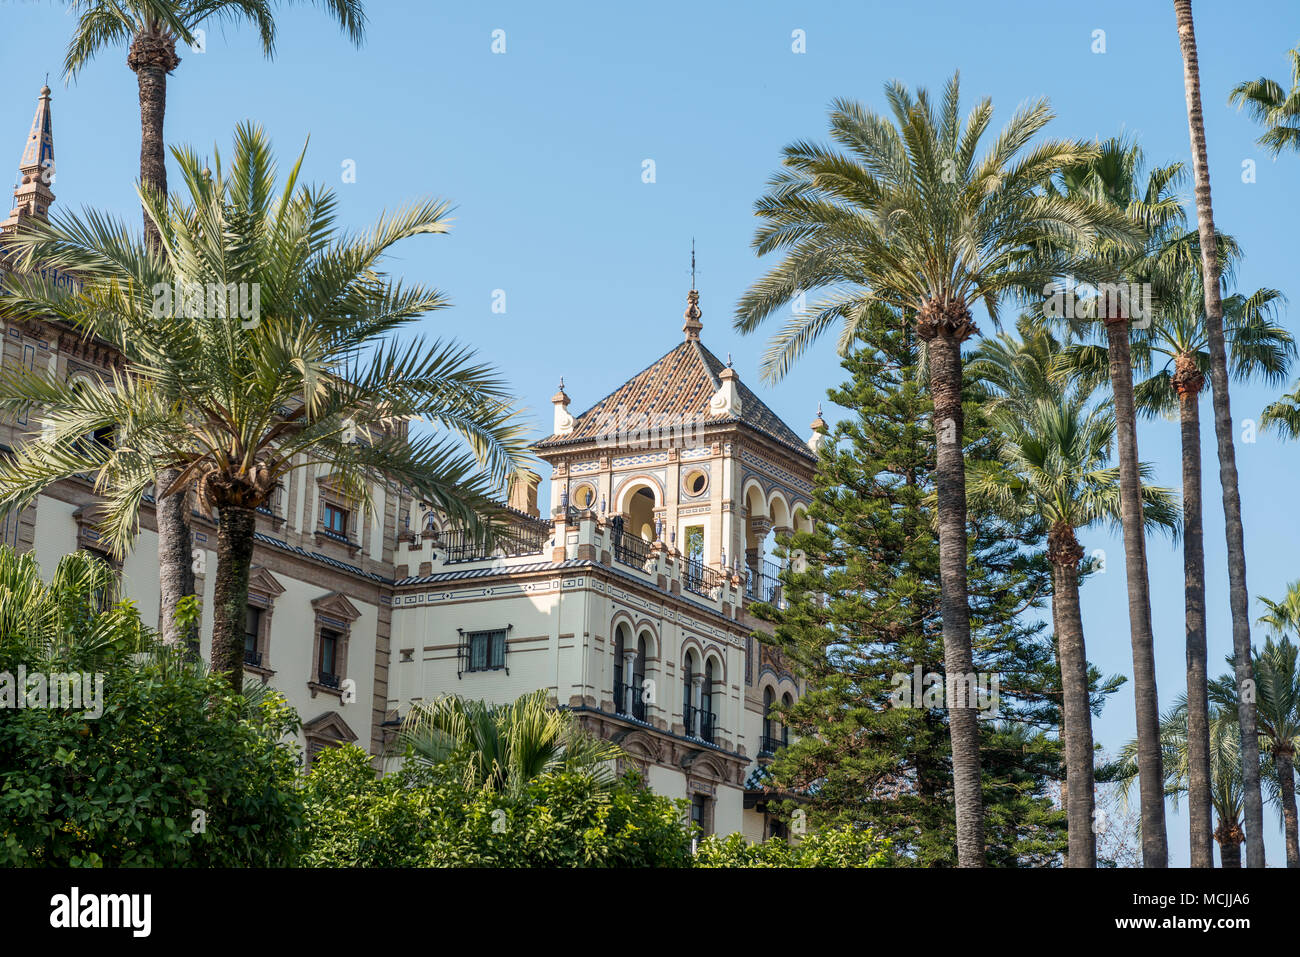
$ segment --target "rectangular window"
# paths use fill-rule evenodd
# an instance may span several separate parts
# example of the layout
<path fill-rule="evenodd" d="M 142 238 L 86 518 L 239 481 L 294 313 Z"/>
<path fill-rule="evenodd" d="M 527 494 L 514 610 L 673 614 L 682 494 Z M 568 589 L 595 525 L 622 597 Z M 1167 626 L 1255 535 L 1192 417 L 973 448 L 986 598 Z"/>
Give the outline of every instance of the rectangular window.
<path fill-rule="evenodd" d="M 258 606 L 248 605 L 246 609 L 244 636 L 244 649 L 246 662 L 255 664 L 259 662 L 251 660 L 257 656 L 262 610 Z"/>
<path fill-rule="evenodd" d="M 469 671 L 501 670 L 504 666 L 507 629 L 471 632 L 466 634 L 469 656 Z"/>
<path fill-rule="evenodd" d="M 320 634 L 320 643 L 319 674 L 322 679 L 333 679 L 337 676 L 336 663 L 339 637 L 337 633 L 327 630 L 322 630 Z"/>
<path fill-rule="evenodd" d="M 324 505 L 323 522 L 325 530 L 331 534 L 341 537 L 346 537 L 349 515 L 348 511 L 330 503 Z"/>
<path fill-rule="evenodd" d="M 699 827 L 703 835 L 707 835 L 711 832 L 708 811 L 709 799 L 706 795 L 696 794 L 692 796 L 691 811 L 691 817 L 692 823 Z"/>

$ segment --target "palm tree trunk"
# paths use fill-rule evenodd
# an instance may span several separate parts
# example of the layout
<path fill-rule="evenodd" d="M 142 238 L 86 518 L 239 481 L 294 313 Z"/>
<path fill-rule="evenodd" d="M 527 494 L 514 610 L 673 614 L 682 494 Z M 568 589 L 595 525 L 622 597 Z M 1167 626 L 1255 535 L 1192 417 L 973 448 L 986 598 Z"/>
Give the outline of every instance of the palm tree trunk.
<path fill-rule="evenodd" d="M 1297 807 L 1295 789 L 1293 755 L 1289 750 L 1280 747 L 1275 750 L 1275 757 L 1283 815 L 1287 868 L 1300 867 L 1300 836 L 1297 825 Z"/>
<path fill-rule="evenodd" d="M 236 692 L 242 687 L 244 635 L 256 516 L 255 510 L 233 506 L 221 506 L 218 510 L 219 519 L 211 660 L 213 671 L 227 675 Z"/>
<path fill-rule="evenodd" d="M 1060 703 L 1058 711 L 1059 715 L 1058 738 L 1062 745 L 1063 751 L 1060 764 L 1060 807 L 1067 820 L 1067 839 L 1069 827 L 1068 764 L 1064 751 L 1067 732 L 1067 719 L 1064 702 L 1064 690 L 1062 681 Z M 1053 650 L 1058 668 L 1058 676 L 1064 675 L 1064 671 L 1061 662 L 1060 642 L 1061 628 L 1058 603 L 1056 597 L 1059 586 L 1054 567 L 1051 571 L 1053 599 L 1051 605 L 1053 636 Z M 1062 857 L 1062 867 L 1071 867 L 1068 846 Z"/>
<path fill-rule="evenodd" d="M 945 675 L 948 688 L 973 675 L 966 568 L 967 548 L 967 520 L 963 439 L 961 342 L 975 331 L 966 309 L 958 304 L 945 304 L 926 308 L 937 314 L 927 320 L 925 309 L 917 321 L 922 337 L 928 340 L 930 388 L 934 406 L 933 423 L 936 433 L 936 475 L 942 623 L 945 653 Z M 986 866 L 977 705 L 964 694 L 961 700 L 948 702 L 954 782 L 958 867 Z"/>
<path fill-rule="evenodd" d="M 1071 527 L 1060 523 L 1049 532 L 1048 554 L 1053 576 L 1053 612 L 1058 628 L 1059 661 L 1062 681 L 1066 767 L 1066 800 L 1069 868 L 1095 868 L 1093 741 L 1087 674 L 1087 664 L 1078 588 L 1078 564 L 1084 553 Z"/>
<path fill-rule="evenodd" d="M 197 655 L 197 633 L 184 634 L 175 621 L 176 610 L 181 599 L 194 593 L 195 582 L 192 565 L 192 543 L 188 519 L 188 502 L 184 492 L 163 498 L 162 492 L 169 487 L 179 474 L 177 470 L 163 470 L 155 483 L 160 589 L 160 609 L 162 638 L 169 644 L 185 643 Z M 179 64 L 173 37 L 142 31 L 134 39 L 126 62 L 137 75 L 141 124 L 140 181 L 146 188 L 165 195 L 167 191 L 164 134 L 167 74 Z M 160 233 L 146 212 L 143 216 L 146 243 L 156 252 L 161 246 Z"/>
<path fill-rule="evenodd" d="M 1243 775 L 1247 861 L 1249 868 L 1264 868 L 1263 816 L 1255 697 L 1241 692 L 1254 686 L 1242 517 L 1232 429 L 1217 250 L 1200 91 L 1198 60 L 1190 0 L 1173 0 L 1184 67 L 1185 92 L 1193 159 L 1194 186 L 1201 250 L 1212 395 L 1226 531 L 1231 609 Z"/>
<path fill-rule="evenodd" d="M 1199 397 L 1203 379 L 1191 356 L 1179 356 L 1173 380 L 1180 406 L 1184 528 L 1185 616 L 1187 688 L 1189 824 L 1191 867 L 1213 868 L 1213 840 L 1206 634 Z"/>
<path fill-rule="evenodd" d="M 1124 546 L 1134 678 L 1143 860 L 1145 868 L 1167 867 L 1167 842 L 1164 806 L 1164 790 L 1150 602 L 1134 406 L 1128 319 L 1122 315 L 1105 319 L 1117 430 L 1121 516 Z"/>
<path fill-rule="evenodd" d="M 1241 829 L 1235 822 L 1230 825 L 1226 825 L 1221 821 L 1219 826 L 1216 830 L 1214 836 L 1219 845 L 1220 855 L 1220 864 L 1223 869 L 1238 869 L 1242 868 L 1241 853 L 1241 846 L 1243 838 Z"/>

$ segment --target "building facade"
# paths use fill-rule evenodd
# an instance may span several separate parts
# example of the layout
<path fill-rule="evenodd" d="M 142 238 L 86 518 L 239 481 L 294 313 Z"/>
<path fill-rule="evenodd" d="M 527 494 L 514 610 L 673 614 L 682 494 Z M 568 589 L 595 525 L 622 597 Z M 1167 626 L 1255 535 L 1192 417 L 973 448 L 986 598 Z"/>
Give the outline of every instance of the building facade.
<path fill-rule="evenodd" d="M 706 830 L 763 839 L 774 831 L 757 789 L 745 787 L 754 767 L 786 739 L 769 708 L 800 693 L 797 679 L 771 646 L 753 640 L 760 623 L 748 613 L 753 601 L 780 601 L 779 567 L 764 557 L 774 536 L 807 524 L 820 415 L 807 442 L 794 433 L 703 342 L 698 293 L 690 291 L 681 342 L 584 413 L 573 417 L 564 383 L 552 399 L 554 432 L 534 448 L 552 474 L 545 516 L 537 504 L 540 474 L 511 490 L 508 532 L 488 552 L 398 488 L 375 489 L 375 510 L 360 509 L 334 488 L 327 470 L 297 471 L 259 516 L 246 626 L 245 671 L 280 690 L 303 718 L 302 744 L 308 760 L 322 747 L 352 741 L 380 756 L 410 703 L 450 693 L 502 703 L 542 687 L 587 728 L 618 743 L 655 791 L 690 801 L 693 816 Z M 61 556 L 81 547 L 109 558 L 94 529 L 97 497 L 90 481 L 72 478 L 51 487 L 28 509 L 3 521 L 4 543 L 35 553 L 47 577 Z M 3 317 L 3 360 L 69 379 L 101 380 L 125 365 L 114 351 L 59 323 Z M 44 88 L 24 153 L 13 211 L 0 227 L 0 243 L 26 220 L 45 217 L 55 199 L 50 91 Z M 119 564 L 123 589 L 147 618 L 159 608 L 155 523 L 149 500 L 134 547 Z M 198 594 L 211 609 L 216 537 L 215 520 L 192 504 Z M 0 422 L 0 452 L 7 452 L 39 430 L 39 422 Z M 204 657 L 210 652 L 211 619 L 205 611 L 201 631 Z"/>

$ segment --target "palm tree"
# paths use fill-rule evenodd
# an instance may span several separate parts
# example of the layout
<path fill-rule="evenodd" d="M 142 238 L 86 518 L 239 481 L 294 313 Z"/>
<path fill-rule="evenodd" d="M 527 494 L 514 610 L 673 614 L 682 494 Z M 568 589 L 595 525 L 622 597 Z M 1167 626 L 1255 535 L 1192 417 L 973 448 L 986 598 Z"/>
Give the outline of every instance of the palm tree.
<path fill-rule="evenodd" d="M 129 42 L 127 65 L 137 74 L 141 132 L 139 185 L 142 191 L 154 191 L 165 197 L 168 191 L 164 141 L 167 78 L 181 62 L 175 51 L 177 40 L 192 44 L 201 25 L 249 22 L 257 26 L 264 55 L 273 56 L 276 32 L 273 0 L 73 0 L 69 9 L 79 17 L 65 57 L 65 77 L 71 81 L 101 50 Z M 160 609 L 164 641 L 178 643 L 194 636 L 184 635 L 176 619 L 177 604 L 194 591 L 187 497 L 163 495 L 160 491 L 175 485 L 177 474 L 165 469 L 158 477 L 155 490 L 160 582 Z M 334 16 L 353 42 L 359 45 L 364 35 L 365 17 L 360 0 L 312 0 Z M 143 218 L 146 239 L 156 251 L 160 238 L 155 224 L 146 211 Z"/>
<path fill-rule="evenodd" d="M 1224 334 L 1216 231 L 1214 221 L 1191 0 L 1173 0 L 1182 56 L 1201 254 L 1210 373 L 1228 553 L 1229 593 L 1238 687 L 1248 687 L 1253 682 L 1248 595 L 1242 517 L 1229 394 L 1229 373 Z M 1238 699 L 1248 864 L 1251 868 L 1264 868 L 1263 815 L 1255 707 L 1251 695 L 1239 694 Z"/>
<path fill-rule="evenodd" d="M 1112 409 L 1090 404 L 1090 389 L 1063 384 L 1050 374 L 1061 347 L 1048 330 L 1022 320 L 1020 343 L 1005 334 L 981 344 L 968 363 L 968 371 L 993 391 L 989 421 L 998 443 L 998 461 L 985 461 L 972 468 L 970 486 L 972 496 L 1005 513 L 1013 512 L 1040 520 L 1048 531 L 1048 558 L 1052 571 L 1052 604 L 1062 685 L 1062 706 L 1066 767 L 1066 807 L 1068 826 L 1068 866 L 1095 867 L 1093 744 L 1087 658 L 1079 597 L 1080 562 L 1085 554 L 1075 532 L 1101 521 L 1118 522 L 1121 515 L 1117 469 L 1106 466 L 1116 432 Z M 1142 485 L 1146 526 L 1177 529 L 1177 504 L 1169 490 Z"/>
<path fill-rule="evenodd" d="M 826 298 L 792 319 L 772 342 L 764 361 L 764 378 L 778 380 L 811 342 L 832 326 L 840 325 L 839 348 L 843 353 L 878 307 L 893 308 L 914 319 L 917 335 L 926 345 L 937 448 L 936 474 L 945 667 L 949 676 L 972 672 L 966 568 L 966 496 L 963 446 L 962 344 L 978 332 L 970 308 L 982 302 L 996 322 L 1001 301 L 1039 288 L 1072 267 L 1067 258 L 1031 257 L 1030 252 L 1119 234 L 1127 227 L 1103 207 L 1045 195 L 1042 184 L 1064 165 L 1081 162 L 1095 151 L 1082 141 L 1048 140 L 1028 145 L 1053 116 L 1043 99 L 1020 108 L 984 154 L 979 152 L 993 113 L 991 100 L 981 100 L 963 120 L 959 112 L 959 79 L 954 73 L 937 108 L 923 89 L 914 96 L 897 81 L 885 87 L 893 118 L 881 116 L 850 100 L 835 100 L 830 116 L 831 136 L 839 148 L 797 142 L 785 147 L 783 166 L 755 207 L 762 221 L 752 244 L 759 255 L 783 249 L 786 257 L 743 295 L 737 309 L 735 328 L 749 334 L 806 290 L 825 290 Z M 950 708 L 959 865 L 970 867 L 985 864 L 977 714 L 974 706 Z"/>
<path fill-rule="evenodd" d="M 1241 868 L 1240 846 L 1245 838 L 1240 824 L 1243 805 L 1239 743 L 1235 710 L 1231 708 L 1215 708 L 1210 715 L 1209 726 L 1210 789 L 1212 810 L 1217 823 L 1212 836 L 1219 845 L 1221 866 L 1225 868 Z M 1188 790 L 1190 775 L 1188 740 L 1188 710 L 1185 698 L 1180 698 L 1173 709 L 1161 720 L 1160 730 L 1166 795 L 1171 798 L 1176 808 L 1178 796 Z M 1135 739 L 1123 747 L 1114 763 L 1098 771 L 1098 779 L 1115 781 L 1121 785 L 1121 798 L 1126 801 L 1132 783 L 1138 776 L 1138 745 Z"/>
<path fill-rule="evenodd" d="M 1165 367 L 1143 384 L 1146 411 L 1178 405 L 1181 429 L 1183 494 L 1186 535 L 1184 550 L 1190 768 L 1189 805 L 1193 867 L 1211 867 L 1209 739 L 1199 400 L 1209 365 L 1202 287 L 1182 283 L 1181 294 L 1163 300 L 1149 344 L 1150 351 L 1167 359 Z M 1240 381 L 1256 377 L 1275 382 L 1284 376 L 1295 347 L 1289 332 L 1271 321 L 1270 314 L 1283 296 L 1275 289 L 1259 289 L 1248 297 L 1237 294 L 1223 299 L 1225 332 L 1231 352 L 1233 377 Z M 1199 269 L 1188 273 L 1194 283 L 1199 277 Z"/>
<path fill-rule="evenodd" d="M 0 547 L 0 668 L 7 670 L 19 661 L 34 671 L 105 670 L 131 653 L 146 650 L 150 643 L 149 634 L 131 603 L 117 601 L 119 583 L 113 567 L 82 550 L 61 556 L 48 583 L 44 581 L 34 552 L 18 554 L 8 545 Z"/>
<path fill-rule="evenodd" d="M 1255 656 L 1254 669 L 1258 684 L 1257 704 L 1260 726 L 1275 768 L 1285 831 L 1287 867 L 1300 867 L 1300 831 L 1298 827 L 1295 788 L 1295 757 L 1300 744 L 1300 669 L 1297 665 L 1297 649 L 1286 633 L 1300 634 L 1300 580 L 1292 583 L 1281 602 L 1260 598 L 1269 611 L 1256 621 L 1281 639 L 1275 644 L 1272 637 L 1267 638 L 1263 651 Z"/>
<path fill-rule="evenodd" d="M 397 736 L 398 747 L 423 764 L 448 767 L 460 773 L 465 790 L 487 790 L 518 795 L 532 779 L 544 774 L 565 771 L 589 774 L 606 787 L 614 782 L 608 764 L 624 754 L 617 745 L 579 730 L 573 712 L 549 707 L 545 689 L 522 696 L 511 704 L 495 705 L 450 694 L 414 704 L 404 718 Z"/>
<path fill-rule="evenodd" d="M 373 487 L 381 483 L 418 497 L 479 534 L 495 496 L 522 462 L 523 431 L 509 407 L 510 388 L 462 347 L 419 339 L 401 344 L 391 334 L 447 302 L 438 291 L 399 283 L 378 270 L 382 259 L 403 238 L 446 232 L 446 205 L 428 201 L 382 218 L 366 233 L 338 235 L 331 190 L 297 184 L 302 156 L 281 186 L 269 143 L 261 129 L 244 124 L 236 132 L 233 161 L 227 171 L 218 154 L 212 168 L 191 150 L 173 150 L 189 196 L 144 197 L 164 245 L 158 253 L 121 223 L 95 212 L 35 225 L 13 242 L 25 269 L 38 262 L 82 276 L 82 289 L 62 292 L 36 273 L 17 276 L 4 303 L 19 317 L 49 314 L 72 323 L 116 347 L 131 365 L 107 386 L 74 388 L 50 374 L 11 367 L 0 374 L 0 409 L 43 412 L 45 430 L 0 468 L 0 508 L 20 508 L 52 482 L 89 472 L 104 500 L 103 532 L 114 550 L 124 550 L 135 532 L 140 503 L 160 469 L 176 469 L 179 477 L 164 495 L 194 488 L 201 507 L 218 515 L 212 668 L 237 680 L 242 670 L 242 636 L 256 512 L 293 470 L 329 469 L 334 488 L 361 507 L 371 508 Z M 407 421 L 427 421 L 445 433 L 406 436 Z M 118 430 L 115 446 L 83 439 L 99 429 Z M 240 315 L 255 295 L 259 306 Z"/>
<path fill-rule="evenodd" d="M 1288 51 L 1292 70 L 1290 91 L 1284 91 L 1281 85 L 1267 77 L 1242 82 L 1232 90 L 1228 101 L 1241 109 L 1244 105 L 1255 121 L 1268 128 L 1256 142 L 1266 148 L 1276 157 L 1285 149 L 1300 151 L 1300 45 Z"/>
<path fill-rule="evenodd" d="M 1143 858 L 1146 867 L 1165 867 L 1168 855 L 1165 825 L 1153 632 L 1139 471 L 1130 336 L 1132 303 L 1109 291 L 1094 303 L 1105 330 L 1109 374 L 1117 424 L 1120 495 L 1134 680 L 1134 691 L 1139 752 Z M 1182 173 L 1180 164 L 1154 168 L 1143 181 L 1143 154 L 1137 143 L 1114 138 L 1100 145 L 1096 155 L 1064 169 L 1053 185 L 1054 193 L 1107 205 L 1132 223 L 1142 241 L 1134 243 L 1131 235 L 1115 240 L 1105 239 L 1080 252 L 1087 260 L 1088 272 L 1113 284 L 1145 279 L 1152 273 L 1165 274 L 1186 258 L 1186 240 L 1181 229 L 1183 209 L 1171 191 Z"/>
<path fill-rule="evenodd" d="M 1189 823 L 1192 867 L 1212 867 L 1212 853 L 1204 567 L 1199 399 L 1210 364 L 1198 259 L 1168 286 L 1156 305 L 1154 320 L 1145 337 L 1135 344 L 1134 356 L 1145 377 L 1134 388 L 1136 410 L 1149 417 L 1178 410 L 1182 453 L 1186 647 L 1188 698 Z M 1231 351 L 1232 374 L 1239 382 L 1256 378 L 1276 382 L 1284 376 L 1296 347 L 1290 334 L 1272 321 L 1277 306 L 1285 299 L 1278 290 L 1262 288 L 1247 296 L 1236 294 L 1223 298 L 1226 337 Z M 1081 344 L 1067 351 L 1065 362 L 1072 373 L 1092 382 L 1109 363 L 1106 348 Z M 1230 237 L 1219 237 L 1224 259 L 1221 281 L 1226 285 L 1239 250 Z"/>
<path fill-rule="evenodd" d="M 1261 417 L 1261 428 L 1271 429 L 1292 440 L 1300 437 L 1300 381 L 1291 391 L 1266 407 Z"/>

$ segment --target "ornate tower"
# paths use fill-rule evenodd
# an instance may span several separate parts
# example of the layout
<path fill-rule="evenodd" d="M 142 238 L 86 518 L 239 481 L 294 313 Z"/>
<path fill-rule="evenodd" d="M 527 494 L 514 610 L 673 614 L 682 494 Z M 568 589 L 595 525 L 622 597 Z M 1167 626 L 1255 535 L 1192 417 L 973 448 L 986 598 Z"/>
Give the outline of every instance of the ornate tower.
<path fill-rule="evenodd" d="M 556 409 L 555 432 L 534 447 L 553 468 L 551 509 L 590 510 L 607 519 L 621 518 L 625 533 L 716 569 L 725 569 L 756 582 L 774 573 L 761 558 L 767 536 L 805 525 L 816 457 L 811 443 L 801 439 L 743 383 L 730 361 L 723 363 L 701 343 L 702 325 L 698 291 L 691 289 L 684 314 L 683 341 L 581 415 L 568 414 L 569 396 L 563 389 L 552 399 Z"/>
<path fill-rule="evenodd" d="M 54 150 L 51 111 L 51 92 L 49 86 L 42 86 L 31 129 L 19 166 L 19 181 L 14 191 L 14 206 L 7 219 L 0 223 L 0 232 L 11 233 L 23 222 L 30 219 L 45 220 L 55 197 L 51 189 L 55 176 Z"/>

